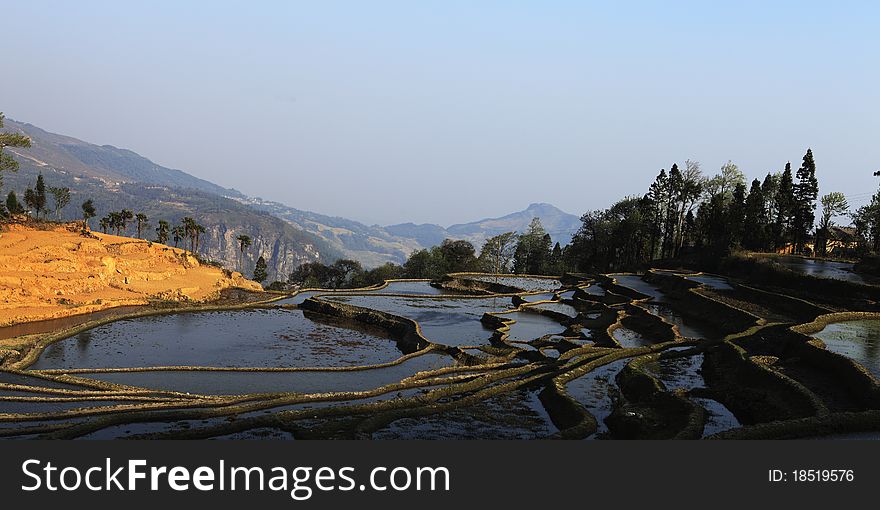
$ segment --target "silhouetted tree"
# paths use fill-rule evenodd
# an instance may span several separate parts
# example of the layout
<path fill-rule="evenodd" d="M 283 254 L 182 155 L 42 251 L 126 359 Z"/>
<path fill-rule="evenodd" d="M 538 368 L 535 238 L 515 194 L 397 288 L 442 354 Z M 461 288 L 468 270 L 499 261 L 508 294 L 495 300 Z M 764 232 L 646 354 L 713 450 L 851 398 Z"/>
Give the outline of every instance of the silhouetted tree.
<path fill-rule="evenodd" d="M 817 254 L 823 256 L 827 255 L 827 245 L 830 235 L 831 229 L 834 225 L 833 219 L 838 216 L 843 216 L 848 212 L 849 206 L 846 197 L 841 192 L 832 192 L 825 195 L 821 198 L 822 210 L 819 226 L 816 232 L 816 240 L 815 247 Z"/>
<path fill-rule="evenodd" d="M 794 186 L 793 203 L 794 212 L 792 226 L 795 245 L 797 253 L 803 253 L 806 240 L 813 228 L 815 221 L 815 210 L 818 193 L 818 182 L 815 174 L 816 168 L 812 152 L 809 148 L 803 158 L 803 162 L 797 173 L 798 183 Z"/>
<path fill-rule="evenodd" d="M 260 256 L 257 261 L 255 266 L 254 273 L 254 281 L 261 283 L 265 281 L 268 276 L 267 269 L 267 265 L 265 260 L 263 256 Z"/>

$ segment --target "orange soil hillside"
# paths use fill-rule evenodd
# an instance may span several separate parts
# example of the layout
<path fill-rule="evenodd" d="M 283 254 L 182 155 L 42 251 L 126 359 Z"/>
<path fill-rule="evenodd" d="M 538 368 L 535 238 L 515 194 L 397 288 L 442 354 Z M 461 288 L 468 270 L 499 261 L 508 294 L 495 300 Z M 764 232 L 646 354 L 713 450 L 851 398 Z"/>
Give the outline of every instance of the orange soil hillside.
<path fill-rule="evenodd" d="M 9 225 L 0 228 L 0 326 L 16 323 L 69 316 L 117 306 L 145 304 L 151 299 L 183 301 L 208 301 L 218 297 L 222 289 L 233 287 L 262 291 L 260 285 L 244 278 L 240 273 L 227 273 L 216 267 L 202 265 L 193 257 L 183 250 L 137 239 L 94 233 L 97 239 L 81 235 L 78 229 L 61 225 L 43 230 L 20 225 Z"/>

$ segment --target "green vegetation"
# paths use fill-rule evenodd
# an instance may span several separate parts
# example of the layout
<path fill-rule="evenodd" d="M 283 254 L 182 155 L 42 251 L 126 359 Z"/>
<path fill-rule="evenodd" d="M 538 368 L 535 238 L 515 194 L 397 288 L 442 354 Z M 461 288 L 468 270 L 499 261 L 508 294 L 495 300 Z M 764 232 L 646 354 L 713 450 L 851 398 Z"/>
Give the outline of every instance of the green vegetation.
<path fill-rule="evenodd" d="M 81 206 L 82 211 L 82 215 L 84 223 L 84 228 L 88 229 L 88 223 L 90 219 L 96 216 L 96 211 L 92 199 L 87 199 Z"/>
<path fill-rule="evenodd" d="M 15 133 L 0 133 L 0 187 L 2 187 L 3 181 L 3 171 L 17 171 L 19 167 L 18 162 L 3 149 L 8 147 L 16 147 L 27 148 L 31 146 L 31 141 L 29 137 Z M 0 111 L 0 128 L 4 128 L 4 114 Z"/>
<path fill-rule="evenodd" d="M 674 164 L 668 174 L 663 169 L 643 197 L 626 197 L 606 210 L 589 212 L 583 216 L 581 228 L 563 254 L 563 269 L 603 272 L 639 268 L 655 260 L 691 256 L 715 260 L 739 249 L 758 251 L 787 251 L 805 254 L 811 253 L 807 246 L 813 228 L 818 187 L 815 162 L 811 150 L 807 150 L 801 167 L 793 178 L 790 163 L 778 174 L 769 173 L 763 181 L 754 180 L 747 191 L 744 175 L 731 161 L 722 167 L 719 174 L 709 178 L 702 176 L 699 164 L 688 161 L 684 173 Z M 829 199 L 825 228 L 830 228 L 831 217 L 846 213 L 845 200 Z M 824 250 L 823 241 L 817 244 L 819 250 Z"/>
<path fill-rule="evenodd" d="M 259 283 L 265 281 L 268 276 L 267 271 L 267 265 L 265 260 L 263 256 L 260 256 L 257 261 L 255 266 L 253 279 Z"/>
<path fill-rule="evenodd" d="M 148 217 L 142 213 L 138 213 L 134 216 L 137 223 L 137 238 L 142 238 L 142 234 L 143 230 L 149 226 L 148 221 Z"/>

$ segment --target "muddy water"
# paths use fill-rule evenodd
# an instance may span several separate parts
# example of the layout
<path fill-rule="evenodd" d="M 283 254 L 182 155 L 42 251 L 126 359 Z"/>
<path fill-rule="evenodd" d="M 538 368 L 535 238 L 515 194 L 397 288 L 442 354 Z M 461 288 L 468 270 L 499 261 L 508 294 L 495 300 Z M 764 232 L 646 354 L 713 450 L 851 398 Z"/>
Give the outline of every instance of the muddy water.
<path fill-rule="evenodd" d="M 519 390 L 491 398 L 471 406 L 424 417 L 399 419 L 373 434 L 374 439 L 534 439 L 546 437 L 558 431 L 540 401 L 536 390 Z"/>
<path fill-rule="evenodd" d="M 300 310 L 266 309 L 248 310 L 175 314 L 117 321 L 52 344 L 43 353 L 31 369 L 100 368 L 167 366 L 266 367 L 318 367 L 368 365 L 393 361 L 403 354 L 381 330 L 357 330 L 347 328 L 329 318 L 315 314 L 308 314 L 309 319 Z"/>
<path fill-rule="evenodd" d="M 326 296 L 322 299 L 339 302 L 382 311 L 414 320 L 420 324 L 426 337 L 433 342 L 453 346 L 465 346 L 482 345 L 489 342 L 494 330 L 483 325 L 480 320 L 485 312 L 502 311 L 510 309 L 512 305 L 509 297 L 468 299 L 443 299 L 387 297 L 372 295 L 366 296 Z"/>
<path fill-rule="evenodd" d="M 454 365 L 454 361 L 449 356 L 434 354 L 425 354 L 390 367 L 366 370 L 334 372 L 241 372 L 169 371 L 90 374 L 85 377 L 116 383 L 153 389 L 185 392 L 209 395 L 228 395 L 270 392 L 290 392 L 315 393 L 369 390 L 400 381 L 418 372 Z"/>
<path fill-rule="evenodd" d="M 857 320 L 830 324 L 821 331 L 812 335 L 824 342 L 829 350 L 848 357 L 859 363 L 871 372 L 876 377 L 880 378 L 880 320 Z"/>

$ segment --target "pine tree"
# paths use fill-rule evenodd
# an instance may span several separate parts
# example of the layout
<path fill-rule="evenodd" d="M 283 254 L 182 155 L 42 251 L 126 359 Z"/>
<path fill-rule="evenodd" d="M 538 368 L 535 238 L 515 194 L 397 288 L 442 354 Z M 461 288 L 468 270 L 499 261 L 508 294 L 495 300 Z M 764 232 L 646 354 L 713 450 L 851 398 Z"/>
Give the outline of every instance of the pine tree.
<path fill-rule="evenodd" d="M 268 276 L 267 271 L 267 265 L 265 260 L 263 256 L 260 256 L 257 261 L 255 266 L 254 273 L 254 281 L 261 283 L 266 280 Z"/>
<path fill-rule="evenodd" d="M 780 177 L 775 196 L 776 215 L 773 232 L 773 241 L 776 249 L 784 247 L 791 240 L 792 224 L 792 220 L 794 209 L 794 187 L 790 161 L 788 162 Z"/>
<path fill-rule="evenodd" d="M 819 191 L 815 164 L 812 152 L 808 149 L 803 159 L 803 163 L 796 173 L 798 181 L 793 190 L 793 216 L 792 229 L 796 250 L 799 254 L 804 251 L 806 240 L 814 226 L 816 202 Z"/>
<path fill-rule="evenodd" d="M 42 174 L 38 174 L 34 192 L 34 203 L 33 205 L 35 209 L 37 218 L 39 218 L 40 214 L 46 207 L 47 202 L 46 187 Z"/>
<path fill-rule="evenodd" d="M 7 196 L 6 201 L 6 208 L 9 214 L 11 215 L 24 214 L 24 208 L 18 200 L 16 194 L 14 190 L 11 190 Z"/>
<path fill-rule="evenodd" d="M 752 183 L 745 203 L 744 226 L 742 245 L 746 249 L 754 251 L 762 251 L 766 249 L 766 239 L 768 226 L 766 204 L 761 181 L 755 179 Z"/>

